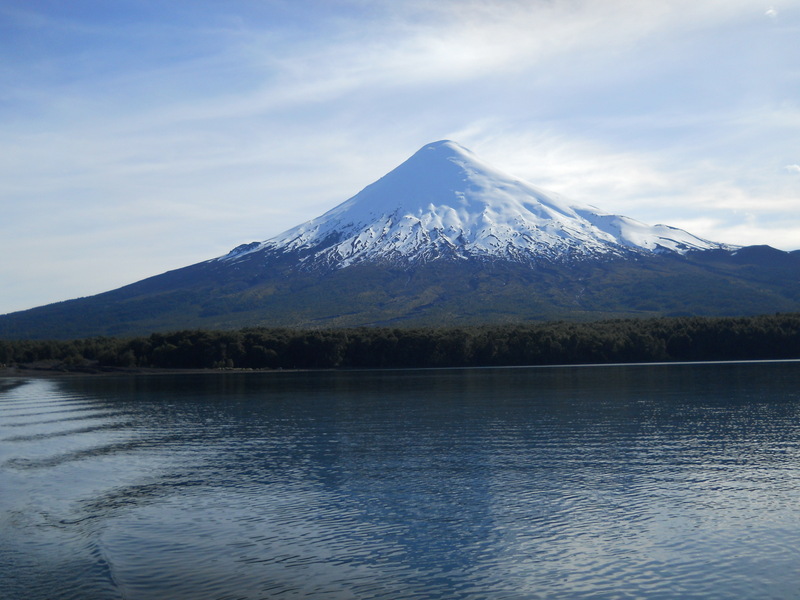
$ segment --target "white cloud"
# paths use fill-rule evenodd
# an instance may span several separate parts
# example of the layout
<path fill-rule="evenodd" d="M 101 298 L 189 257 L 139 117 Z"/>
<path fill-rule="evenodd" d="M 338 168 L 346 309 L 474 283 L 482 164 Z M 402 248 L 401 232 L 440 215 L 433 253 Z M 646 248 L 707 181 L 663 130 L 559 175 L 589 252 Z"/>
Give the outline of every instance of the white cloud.
<path fill-rule="evenodd" d="M 800 164 L 791 164 L 785 166 L 785 170 L 786 170 L 791 173 L 800 173 Z"/>

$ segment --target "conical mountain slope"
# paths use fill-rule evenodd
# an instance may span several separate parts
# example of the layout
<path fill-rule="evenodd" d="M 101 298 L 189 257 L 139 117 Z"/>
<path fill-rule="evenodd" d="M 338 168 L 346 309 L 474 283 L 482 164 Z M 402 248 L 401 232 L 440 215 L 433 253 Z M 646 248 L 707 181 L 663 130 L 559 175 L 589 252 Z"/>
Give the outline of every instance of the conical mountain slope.
<path fill-rule="evenodd" d="M 261 244 L 237 248 L 224 260 L 230 260 L 252 252 L 302 252 L 306 265 L 325 265 L 339 268 L 363 262 L 403 264 L 449 258 L 494 258 L 517 262 L 556 261 L 605 255 L 620 256 L 632 251 L 684 253 L 689 250 L 723 248 L 720 244 L 701 239 L 682 230 L 663 225 L 649 226 L 626 217 L 608 214 L 590 206 L 570 203 L 554 194 L 545 192 L 524 181 L 495 169 L 455 142 L 445 140 L 426 145 L 401 165 L 342 204 L 321 216 L 298 226 Z"/>
<path fill-rule="evenodd" d="M 71 338 L 98 335 L 127 335 L 188 328 L 224 329 L 251 326 L 320 327 L 357 326 L 434 326 L 544 320 L 670 315 L 746 315 L 800 310 L 800 253 L 788 253 L 765 247 L 740 248 L 707 241 L 679 229 L 662 225 L 651 226 L 589 206 L 576 204 L 494 169 L 454 142 L 442 141 L 426 145 L 400 166 L 334 209 L 268 240 L 239 246 L 227 255 L 159 275 L 101 294 L 0 316 L 0 338 Z"/>

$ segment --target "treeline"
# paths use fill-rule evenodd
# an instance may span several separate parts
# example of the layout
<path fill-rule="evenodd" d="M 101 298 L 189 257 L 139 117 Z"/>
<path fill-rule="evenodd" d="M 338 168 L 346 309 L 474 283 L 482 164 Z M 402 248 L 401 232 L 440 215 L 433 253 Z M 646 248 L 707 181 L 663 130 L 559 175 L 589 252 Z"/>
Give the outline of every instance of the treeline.
<path fill-rule="evenodd" d="M 95 338 L 66 341 L 0 341 L 0 364 L 58 361 L 66 368 L 92 364 L 102 367 L 213 368 L 270 369 L 446 367 L 672 361 L 692 361 L 800 358 L 800 313 L 765 316 L 734 318 L 668 318 L 611 320 L 587 323 L 559 322 L 431 329 L 377 328 L 306 330 L 253 328 L 236 331 L 187 330 L 128 339 Z"/>

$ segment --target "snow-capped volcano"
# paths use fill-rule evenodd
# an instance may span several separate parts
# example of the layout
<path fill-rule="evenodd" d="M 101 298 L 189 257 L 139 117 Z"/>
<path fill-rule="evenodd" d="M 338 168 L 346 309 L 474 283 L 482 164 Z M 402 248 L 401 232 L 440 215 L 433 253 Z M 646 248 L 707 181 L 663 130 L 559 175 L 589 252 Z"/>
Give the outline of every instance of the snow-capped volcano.
<path fill-rule="evenodd" d="M 682 254 L 690 250 L 729 248 L 697 237 L 683 230 L 664 225 L 650 226 L 626 217 L 606 213 L 592 206 L 575 204 L 492 167 L 455 142 L 445 140 L 426 145 L 398 167 L 348 200 L 319 217 L 302 224 L 266 241 L 238 247 L 220 260 L 235 260 L 254 252 L 300 252 L 303 264 L 342 267 L 363 262 L 427 262 L 441 258 L 498 258 L 520 262 L 628 254 L 632 252 L 674 252 Z"/>
<path fill-rule="evenodd" d="M 318 328 L 384 326 L 441 327 L 447 325 L 514 323 L 542 320 L 688 315 L 739 315 L 797 312 L 800 304 L 800 252 L 788 253 L 767 247 L 723 246 L 664 225 L 652 226 L 568 201 L 493 168 L 453 141 L 428 144 L 394 170 L 329 212 L 268 240 L 239 246 L 227 255 L 173 270 L 97 295 L 0 316 L 0 339 L 55 338 L 142 334 L 183 329 L 229 329 L 245 327 L 284 327 Z"/>

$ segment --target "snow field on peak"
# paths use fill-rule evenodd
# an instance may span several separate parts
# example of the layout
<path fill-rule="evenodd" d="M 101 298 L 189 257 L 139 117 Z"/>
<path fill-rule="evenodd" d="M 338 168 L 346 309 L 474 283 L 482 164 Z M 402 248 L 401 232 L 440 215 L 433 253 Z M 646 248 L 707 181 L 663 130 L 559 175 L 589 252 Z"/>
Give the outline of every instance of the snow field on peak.
<path fill-rule="evenodd" d="M 427 145 L 398 167 L 348 200 L 319 217 L 302 224 L 258 245 L 242 246 L 222 259 L 229 259 L 260 250 L 288 251 L 313 250 L 304 260 L 342 267 L 364 261 L 406 261 L 431 260 L 444 256 L 465 258 L 469 256 L 497 257 L 515 260 L 556 259 L 569 256 L 619 255 L 629 251 L 682 253 L 692 249 L 718 248 L 722 245 L 704 240 L 682 230 L 664 225 L 650 226 L 627 217 L 605 213 L 591 206 L 572 204 L 555 194 L 547 193 L 522 180 L 499 171 L 454 142 L 443 141 Z"/>

